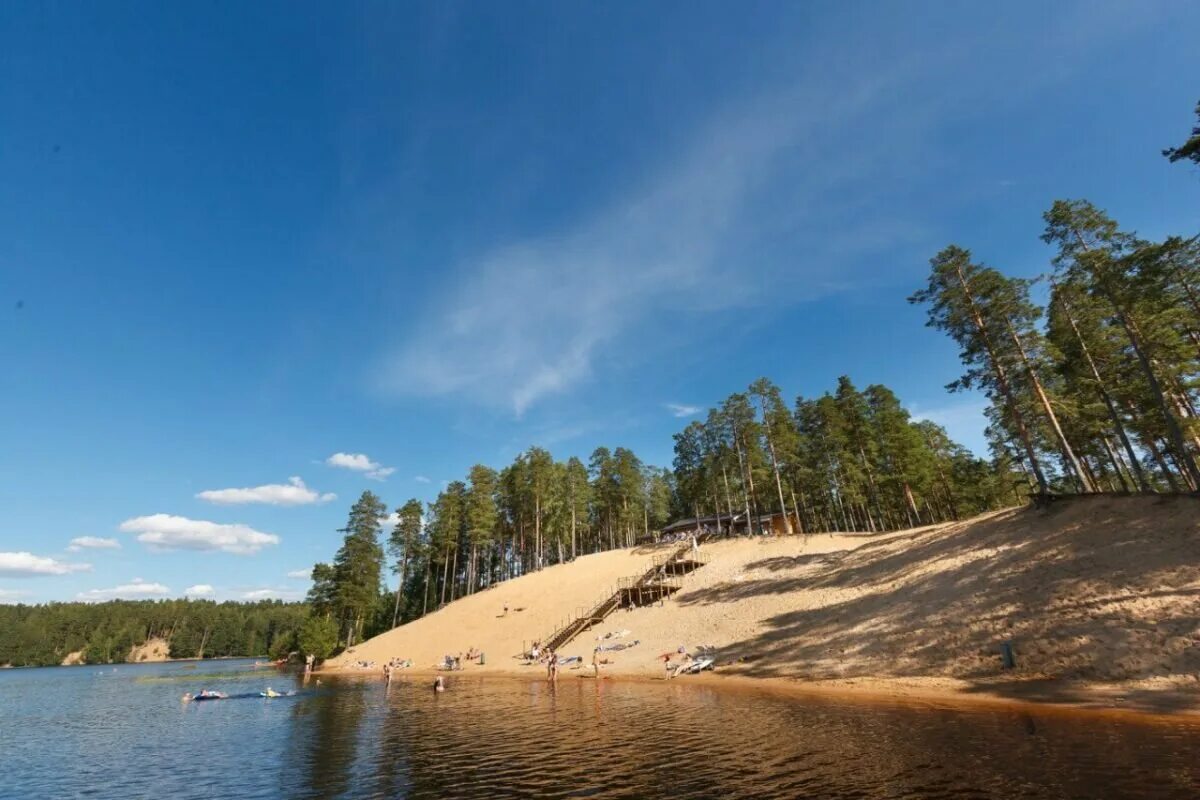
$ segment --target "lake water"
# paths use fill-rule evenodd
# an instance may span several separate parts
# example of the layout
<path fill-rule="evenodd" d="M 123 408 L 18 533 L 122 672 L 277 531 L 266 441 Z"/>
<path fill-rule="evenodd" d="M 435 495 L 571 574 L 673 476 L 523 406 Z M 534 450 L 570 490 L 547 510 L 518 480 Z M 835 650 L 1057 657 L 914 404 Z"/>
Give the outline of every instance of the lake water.
<path fill-rule="evenodd" d="M 918 708 L 786 697 L 750 689 L 716 689 L 680 681 L 654 684 L 563 678 L 555 690 L 541 681 L 450 677 L 446 694 L 435 695 L 424 682 L 400 680 L 387 690 L 381 682 L 345 680 L 303 684 L 296 674 L 250 669 L 247 662 L 0 670 L 0 797 L 7 798 L 475 798 L 483 797 L 694 798 L 1200 798 L 1200 727 L 1182 724 L 1143 724 L 1094 715 Z M 256 693 L 268 686 L 302 693 L 279 699 L 248 698 L 183 705 L 181 694 L 207 687 L 234 694 Z"/>

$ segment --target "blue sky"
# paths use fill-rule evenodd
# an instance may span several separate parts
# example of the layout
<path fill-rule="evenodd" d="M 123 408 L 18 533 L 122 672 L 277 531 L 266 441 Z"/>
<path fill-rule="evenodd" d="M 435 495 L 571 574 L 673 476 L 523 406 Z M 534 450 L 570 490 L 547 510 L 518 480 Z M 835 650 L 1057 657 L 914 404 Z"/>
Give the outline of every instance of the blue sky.
<path fill-rule="evenodd" d="M 1056 197 L 1087 197 L 1145 235 L 1193 231 L 1200 214 L 1200 175 L 1158 155 L 1186 135 L 1200 90 L 1200 8 L 1188 3 L 904 4 L 537 3 L 533 4 L 137 4 L 9 4 L 0 11 L 0 533 L 0 601 L 179 595 L 199 585 L 218 598 L 302 595 L 308 582 L 289 575 L 333 554 L 349 503 L 367 487 L 395 506 L 412 496 L 428 500 L 477 460 L 498 466 L 532 443 L 584 457 L 598 444 L 630 446 L 649 462 L 668 466 L 680 407 L 703 407 L 767 374 L 791 397 L 832 389 L 839 374 L 892 386 L 915 413 L 944 422 L 961 442 L 980 447 L 980 399 L 943 392 L 959 371 L 954 349 L 903 299 L 921 283 L 930 256 L 952 240 L 1006 271 L 1034 275 L 1046 266 L 1039 215 Z"/>

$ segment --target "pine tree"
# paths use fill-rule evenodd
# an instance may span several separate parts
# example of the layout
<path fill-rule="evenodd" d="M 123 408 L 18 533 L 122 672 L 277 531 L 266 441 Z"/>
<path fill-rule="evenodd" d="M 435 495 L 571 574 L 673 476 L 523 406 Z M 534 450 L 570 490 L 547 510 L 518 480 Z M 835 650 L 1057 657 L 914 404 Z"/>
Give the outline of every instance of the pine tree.
<path fill-rule="evenodd" d="M 1154 252 L 1131 234 L 1120 231 L 1115 221 L 1086 200 L 1068 201 L 1058 200 L 1044 215 L 1046 226 L 1042 239 L 1059 247 L 1053 262 L 1062 281 L 1075 281 L 1086 286 L 1093 295 L 1104 300 L 1125 334 L 1149 391 L 1150 396 L 1164 423 L 1170 447 L 1170 455 L 1193 490 L 1200 488 L 1200 470 L 1187 444 L 1177 397 L 1168 398 L 1174 384 L 1183 383 L 1178 371 L 1169 371 L 1160 376 L 1155 362 L 1165 354 L 1162 341 L 1155 338 L 1155 305 L 1162 299 L 1138 279 L 1139 273 L 1154 272 L 1144 263 Z"/>
<path fill-rule="evenodd" d="M 419 557 L 419 543 L 422 524 L 422 503 L 414 497 L 397 510 L 398 520 L 389 537 L 389 550 L 395 561 L 392 571 L 399 575 L 391 626 L 395 627 L 400 618 L 401 600 L 405 592 L 409 564 Z"/>
<path fill-rule="evenodd" d="M 371 491 L 366 491 L 352 507 L 346 528 L 340 530 L 344 535 L 343 543 L 333 561 L 333 578 L 335 613 L 341 621 L 346 633 L 347 647 L 361 635 L 364 623 L 379 598 L 383 563 L 383 550 L 379 543 L 380 519 L 386 515 L 386 506 Z"/>
<path fill-rule="evenodd" d="M 1167 148 L 1162 151 L 1163 156 L 1173 163 L 1182 160 L 1187 160 L 1200 165 L 1200 103 L 1197 103 L 1195 111 L 1198 123 L 1191 131 L 1191 136 L 1180 146 Z"/>

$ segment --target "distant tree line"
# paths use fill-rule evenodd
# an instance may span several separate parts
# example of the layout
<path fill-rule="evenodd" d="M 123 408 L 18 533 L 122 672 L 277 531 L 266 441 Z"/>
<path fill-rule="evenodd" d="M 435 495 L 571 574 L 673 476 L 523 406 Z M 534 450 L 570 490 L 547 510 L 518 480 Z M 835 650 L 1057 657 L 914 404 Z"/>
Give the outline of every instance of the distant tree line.
<path fill-rule="evenodd" d="M 50 603 L 43 605 L 0 605 L 0 665 L 23 666 L 59 665 L 69 654 L 80 651 L 85 664 L 125 662 L 132 648 L 158 636 L 169 641 L 171 658 L 193 658 L 227 656 L 284 656 L 298 648 L 298 636 L 309 616 L 307 604 L 264 601 L 249 603 L 181 599 L 177 600 Z"/>
<path fill-rule="evenodd" d="M 742 517 L 752 521 L 778 514 L 786 533 L 829 531 L 884 531 L 959 518 L 1022 501 L 1026 493 L 1009 460 L 987 463 L 952 441 L 943 428 L 929 421 L 914 422 L 894 393 L 884 385 L 871 385 L 861 392 L 843 375 L 835 392 L 813 399 L 800 398 L 789 408 L 776 385 L 764 378 L 753 383 L 745 393 L 736 393 L 675 436 L 675 476 L 679 506 L 694 516 Z"/>

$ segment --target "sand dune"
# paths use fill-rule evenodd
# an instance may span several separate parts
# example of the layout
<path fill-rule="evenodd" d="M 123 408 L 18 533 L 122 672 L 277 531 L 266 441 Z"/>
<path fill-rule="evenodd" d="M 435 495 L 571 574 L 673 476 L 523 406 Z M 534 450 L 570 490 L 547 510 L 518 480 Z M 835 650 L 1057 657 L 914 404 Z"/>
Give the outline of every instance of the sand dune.
<path fill-rule="evenodd" d="M 619 612 L 560 651 L 589 659 L 596 636 L 627 628 L 639 646 L 610 656 L 609 675 L 663 676 L 661 653 L 704 645 L 715 646 L 719 672 L 747 677 L 799 680 L 809 685 L 879 689 L 903 693 L 945 692 L 1162 710 L 1200 709 L 1200 501 L 1191 497 L 1098 497 L 1061 501 L 1048 508 L 1002 511 L 964 522 L 876 536 L 849 534 L 721 541 L 704 545 L 712 561 L 684 580 L 684 590 L 661 605 Z M 329 665 L 335 668 L 357 658 L 382 662 L 393 656 L 413 658 L 417 668 L 430 666 L 443 655 L 480 646 L 488 656 L 486 667 L 470 666 L 473 671 L 536 673 L 513 658 L 526 642 L 542 636 L 577 606 L 590 604 L 618 577 L 637 574 L 652 554 L 628 550 L 591 556 L 507 583 L 369 641 Z M 1016 669 L 1002 670 L 998 646 L 1011 641 L 1017 657 Z M 503 603 L 527 609 L 497 620 Z"/>
<path fill-rule="evenodd" d="M 142 644 L 133 646 L 126 660 L 130 663 L 149 662 L 161 662 L 169 660 L 169 642 L 162 638 L 151 638 Z"/>

